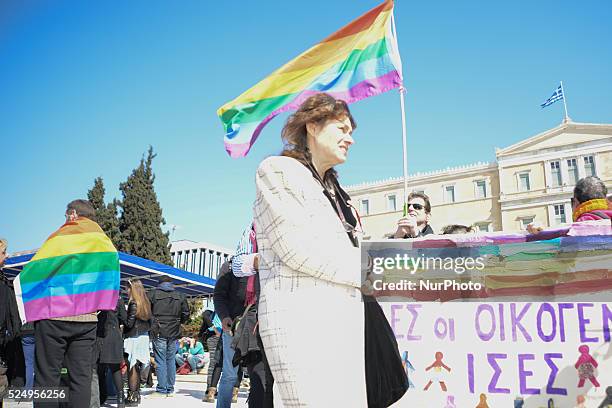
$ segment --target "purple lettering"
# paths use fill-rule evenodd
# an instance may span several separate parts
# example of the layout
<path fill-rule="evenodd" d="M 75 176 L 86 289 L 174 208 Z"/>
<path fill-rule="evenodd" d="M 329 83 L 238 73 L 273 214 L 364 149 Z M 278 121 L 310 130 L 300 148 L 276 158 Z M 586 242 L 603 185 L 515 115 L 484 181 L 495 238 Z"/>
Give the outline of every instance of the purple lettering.
<path fill-rule="evenodd" d="M 495 360 L 500 359 L 506 359 L 508 354 L 500 354 L 490 353 L 486 355 L 490 365 L 493 369 L 494 373 L 488 386 L 488 393 L 493 393 L 509 394 L 511 389 L 505 388 L 497 388 L 497 383 L 502 371 L 500 367 Z"/>
<path fill-rule="evenodd" d="M 434 332 L 437 338 L 439 339 L 443 339 L 446 337 L 448 330 L 447 324 L 445 319 L 443 318 L 438 318 L 434 324 Z M 441 327 L 442 325 L 442 329 L 438 329 Z"/>
<path fill-rule="evenodd" d="M 470 353 L 467 354 L 468 364 L 468 381 L 470 393 L 474 393 L 475 386 L 474 385 L 474 355 Z"/>
<path fill-rule="evenodd" d="M 579 327 L 580 339 L 582 343 L 593 342 L 597 342 L 599 338 L 593 337 L 587 337 L 586 333 L 587 329 L 586 327 L 590 321 L 590 319 L 585 318 L 584 313 L 584 307 L 591 307 L 595 306 L 591 303 L 578 303 L 577 307 L 578 313 Z"/>
<path fill-rule="evenodd" d="M 534 360 L 535 358 L 534 354 L 518 354 L 519 372 L 520 394 L 529 395 L 536 395 L 540 394 L 540 390 L 536 388 L 527 388 L 527 377 L 533 376 L 533 372 L 525 369 L 525 360 Z"/>
<path fill-rule="evenodd" d="M 556 328 L 557 324 L 556 320 L 555 311 L 552 305 L 548 303 L 542 303 L 538 311 L 537 316 L 537 329 L 539 337 L 545 342 L 550 342 L 555 339 L 556 333 Z M 542 326 L 542 316 L 546 311 L 549 314 L 551 319 L 551 331 L 550 335 L 545 335 Z"/>
<path fill-rule="evenodd" d="M 612 311 L 608 308 L 607 304 L 602 304 L 602 311 L 603 329 L 603 333 L 605 342 L 611 342 L 611 338 L 610 323 L 612 320 Z"/>
<path fill-rule="evenodd" d="M 501 303 L 498 305 L 499 309 L 499 319 L 500 337 L 500 341 L 505 341 L 505 329 L 504 308 L 504 304 Z"/>
<path fill-rule="evenodd" d="M 477 333 L 480 339 L 484 341 L 490 341 L 494 335 L 495 331 L 496 323 L 495 318 L 494 311 L 492 306 L 487 304 L 480 304 L 477 309 L 475 320 L 475 325 Z M 481 329 L 480 320 L 480 314 L 484 311 L 488 311 L 491 317 L 491 328 L 488 333 L 484 333 Z"/>
<path fill-rule="evenodd" d="M 398 322 L 401 320 L 398 318 L 396 318 L 396 310 L 401 309 L 403 309 L 403 305 L 393 304 L 391 306 L 391 325 L 392 329 L 395 334 L 396 339 L 403 339 L 405 335 L 399 334 L 397 334 L 396 326 L 396 322 Z"/>
<path fill-rule="evenodd" d="M 565 329 L 564 324 L 565 326 L 564 315 L 564 309 L 572 309 L 574 308 L 574 304 L 570 303 L 560 303 L 558 304 L 559 314 L 559 328 L 560 338 L 561 342 L 565 342 Z"/>
<path fill-rule="evenodd" d="M 510 304 L 511 312 L 511 323 L 512 327 L 513 341 L 516 342 L 517 340 L 517 327 L 519 328 L 527 342 L 533 342 L 531 337 L 524 327 L 520 322 L 528 310 L 531 306 L 531 303 L 526 303 L 521 311 L 517 317 L 516 312 L 516 306 L 515 302 Z"/>
<path fill-rule="evenodd" d="M 556 365 L 552 360 L 553 358 L 562 359 L 563 355 L 560 353 L 549 353 L 544 355 L 544 359 L 546 363 L 547 363 L 551 370 L 548 379 L 546 389 L 546 393 L 550 395 L 567 395 L 567 390 L 564 388 L 557 388 L 553 387 L 556 377 L 559 371 L 558 367 Z"/>
<path fill-rule="evenodd" d="M 449 320 L 449 337 L 451 341 L 454 341 L 455 339 L 455 327 L 454 320 L 455 319 L 451 318 Z"/>
<path fill-rule="evenodd" d="M 408 334 L 406 335 L 406 339 L 409 341 L 420 341 L 422 337 L 421 335 L 416 335 L 412 334 L 414 329 L 415 324 L 418 317 L 418 309 L 422 307 L 422 305 L 418 304 L 407 304 L 406 307 L 410 312 L 412 315 L 412 319 L 409 328 Z"/>

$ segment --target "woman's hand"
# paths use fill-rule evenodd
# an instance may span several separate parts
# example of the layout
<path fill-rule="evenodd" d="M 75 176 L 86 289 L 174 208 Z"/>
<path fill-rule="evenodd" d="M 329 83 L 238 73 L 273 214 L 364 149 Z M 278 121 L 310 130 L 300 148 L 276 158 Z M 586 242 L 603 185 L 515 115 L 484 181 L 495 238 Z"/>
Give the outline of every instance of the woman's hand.
<path fill-rule="evenodd" d="M 231 318 L 227 317 L 222 320 L 222 325 L 223 331 L 228 332 L 228 334 L 231 330 L 231 328 L 233 321 Z"/>
<path fill-rule="evenodd" d="M 373 283 L 374 281 L 374 275 L 371 273 L 369 273 L 366 278 L 362 283 L 360 290 L 361 290 L 361 293 L 367 296 L 372 296 L 374 293 Z"/>

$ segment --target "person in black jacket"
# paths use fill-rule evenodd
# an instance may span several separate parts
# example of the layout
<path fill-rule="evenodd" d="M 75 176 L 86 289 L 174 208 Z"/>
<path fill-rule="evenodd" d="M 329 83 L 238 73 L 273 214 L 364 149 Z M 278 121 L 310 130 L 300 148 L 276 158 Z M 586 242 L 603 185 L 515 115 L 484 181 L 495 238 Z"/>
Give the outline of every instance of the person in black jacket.
<path fill-rule="evenodd" d="M 249 227 L 245 230 L 237 246 L 236 255 L 232 258 L 231 267 L 234 280 L 239 280 L 243 284 L 237 284 L 240 288 L 246 283 L 243 305 L 245 311 L 241 320 L 233 334 L 234 338 L 232 343 L 235 353 L 232 360 L 234 364 L 241 364 L 246 366 L 250 380 L 250 387 L 248 399 L 249 408 L 273 408 L 273 398 L 272 389 L 274 380 L 266 358 L 258 327 L 258 317 L 257 310 L 260 288 L 258 271 L 259 263 L 255 226 L 252 222 Z"/>
<path fill-rule="evenodd" d="M 407 200 L 406 208 L 407 215 L 401 218 L 397 224 L 397 229 L 391 238 L 401 239 L 422 237 L 434 233 L 434 232 L 429 223 L 431 216 L 431 205 L 428 196 L 423 193 L 414 192 L 408 195 Z"/>
<path fill-rule="evenodd" d="M 184 295 L 175 290 L 170 277 L 165 276 L 160 279 L 161 283 L 156 289 L 149 293 L 153 318 L 152 337 L 157 378 L 158 382 L 155 393 L 151 397 L 173 395 L 176 375 L 175 363 L 176 347 L 176 341 L 181 335 L 180 325 L 188 320 L 190 314 L 189 307 Z"/>
<path fill-rule="evenodd" d="M 107 368 L 110 368 L 114 385 L 117 391 L 117 400 L 118 408 L 122 408 L 124 405 L 123 384 L 120 367 L 121 362 L 123 359 L 123 349 L 122 326 L 126 324 L 127 316 L 124 300 L 119 296 L 115 311 L 101 311 L 98 316 L 97 339 L 99 354 L 99 362 L 101 370 L 105 372 Z"/>
<path fill-rule="evenodd" d="M 222 366 L 220 357 L 221 351 L 220 347 L 221 327 L 217 327 L 220 320 L 217 314 L 211 310 L 204 310 L 202 317 L 202 324 L 200 329 L 199 336 L 206 345 L 210 355 L 210 359 L 207 376 L 207 388 L 202 401 L 205 402 L 214 402 L 217 386 L 221 373 Z"/>
<path fill-rule="evenodd" d="M 15 381 L 16 373 L 21 370 L 17 370 L 17 355 L 21 347 L 17 347 L 17 337 L 19 330 L 21 324 L 17 307 L 14 291 L 11 283 L 2 271 L 7 254 L 8 242 L 4 239 L 0 239 L 0 402 L 2 393 L 7 389 L 10 383 L 14 386 L 19 386 L 23 385 L 19 381 Z"/>
<path fill-rule="evenodd" d="M 232 272 L 231 262 L 225 262 L 221 267 L 214 290 L 214 302 L 215 310 L 221 319 L 222 323 L 221 347 L 223 355 L 222 362 L 222 371 L 218 389 L 217 404 L 217 408 L 229 408 L 232 400 L 237 393 L 234 386 L 238 376 L 238 367 L 234 366 L 232 361 L 235 353 L 233 346 L 232 348 L 233 337 L 231 333 L 231 328 L 234 320 L 244 312 L 244 306 L 246 291 L 246 279 L 235 278 Z"/>
<path fill-rule="evenodd" d="M 0 401 L 2 401 L 1 397 L 3 393 L 9 385 L 9 380 L 8 376 L 9 372 L 7 350 L 9 343 L 13 342 L 20 325 L 20 321 L 17 309 L 14 292 L 12 286 L 2 271 L 2 268 L 7 257 L 7 250 L 8 244 L 5 239 L 0 239 Z"/>
<path fill-rule="evenodd" d="M 125 351 L 128 355 L 129 367 L 129 389 L 128 396 L 126 400 L 126 406 L 137 406 L 140 401 L 140 375 L 141 367 L 145 367 L 150 363 L 149 352 L 149 332 L 151 328 L 151 306 L 142 284 L 137 278 L 129 281 L 129 285 L 128 292 L 129 298 L 126 323 L 124 330 L 125 338 L 124 345 Z"/>

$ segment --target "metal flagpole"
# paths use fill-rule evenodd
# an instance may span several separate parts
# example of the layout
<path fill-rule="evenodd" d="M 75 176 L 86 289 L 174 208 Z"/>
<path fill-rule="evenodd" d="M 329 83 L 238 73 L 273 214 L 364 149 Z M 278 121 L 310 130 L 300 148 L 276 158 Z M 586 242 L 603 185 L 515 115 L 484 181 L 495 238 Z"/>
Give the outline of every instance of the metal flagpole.
<path fill-rule="evenodd" d="M 561 89 L 563 96 L 563 100 L 565 112 L 565 121 L 568 121 L 569 119 L 566 102 L 566 97 L 565 92 L 563 88 L 563 84 L 561 80 L 560 82 Z"/>
<path fill-rule="evenodd" d="M 402 133 L 403 155 L 403 176 L 404 180 L 403 209 L 403 216 L 406 216 L 407 212 L 406 206 L 408 194 L 408 174 L 407 151 L 406 121 L 405 108 L 405 104 L 404 95 L 406 91 L 403 85 L 403 75 L 404 74 L 400 73 L 402 77 L 402 83 L 399 88 L 400 99 L 400 103 L 402 119 Z M 393 34 L 395 38 L 397 45 L 397 36 L 394 17 L 393 12 L 391 15 L 391 19 Z"/>

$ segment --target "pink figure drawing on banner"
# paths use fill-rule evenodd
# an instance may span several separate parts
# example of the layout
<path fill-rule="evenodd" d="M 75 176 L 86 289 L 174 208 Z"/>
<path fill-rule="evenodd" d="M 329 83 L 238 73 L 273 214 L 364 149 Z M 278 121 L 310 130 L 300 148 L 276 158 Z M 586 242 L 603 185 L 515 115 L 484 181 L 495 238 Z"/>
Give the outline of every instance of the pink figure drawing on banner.
<path fill-rule="evenodd" d="M 429 374 L 429 381 L 425 387 L 423 391 L 427 391 L 433 382 L 439 382 L 442 391 L 446 392 L 447 388 L 444 379 L 446 373 L 444 373 L 443 368 L 449 372 L 451 371 L 451 368 L 444 364 L 442 360 L 443 356 L 443 353 L 439 351 L 435 353 L 435 361 L 429 366 L 424 370 L 427 371 L 432 370 Z"/>
<path fill-rule="evenodd" d="M 612 386 L 608 386 L 606 389 L 606 397 L 601 403 L 598 408 L 607 408 L 612 406 Z"/>
<path fill-rule="evenodd" d="M 409 388 L 415 388 L 415 386 L 411 379 L 411 375 L 409 374 L 409 370 L 413 372 L 417 371 L 416 370 L 408 358 L 408 351 L 404 351 L 402 357 L 402 365 L 406 373 L 408 380 L 409 385 L 408 383 Z"/>
<path fill-rule="evenodd" d="M 583 395 L 578 395 L 576 399 L 576 404 L 575 408 L 586 408 L 585 403 L 585 396 Z"/>
<path fill-rule="evenodd" d="M 595 376 L 595 368 L 599 365 L 596 361 L 589 353 L 589 347 L 586 345 L 582 345 L 577 349 L 581 354 L 576 363 L 575 367 L 578 371 L 579 381 L 577 387 L 580 388 L 584 386 L 586 380 L 588 379 L 595 387 L 599 387 L 600 385 Z"/>
<path fill-rule="evenodd" d="M 479 402 L 477 406 L 474 408 L 489 408 L 487 401 L 487 397 L 486 394 L 482 393 L 481 393 L 479 398 Z"/>
<path fill-rule="evenodd" d="M 447 397 L 446 404 L 444 408 L 457 408 L 455 402 L 455 397 L 452 395 L 448 395 Z"/>

